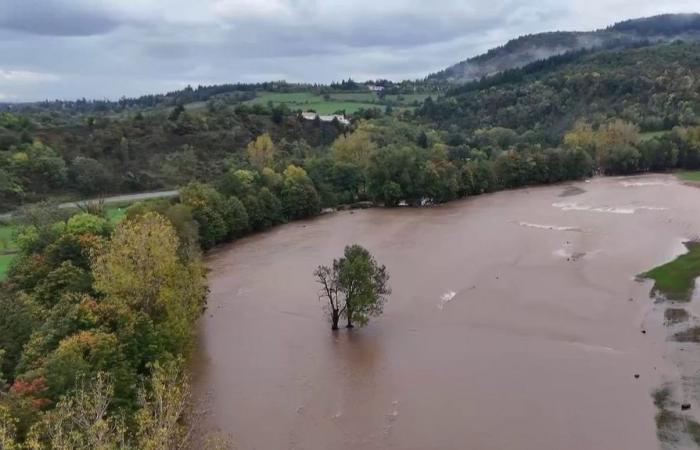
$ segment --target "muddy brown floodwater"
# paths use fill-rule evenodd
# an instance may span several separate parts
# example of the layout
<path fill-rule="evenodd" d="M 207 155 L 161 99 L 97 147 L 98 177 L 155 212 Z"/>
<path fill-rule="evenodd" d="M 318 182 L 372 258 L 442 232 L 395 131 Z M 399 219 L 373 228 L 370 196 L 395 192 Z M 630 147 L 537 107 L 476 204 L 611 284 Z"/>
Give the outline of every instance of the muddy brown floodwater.
<path fill-rule="evenodd" d="M 679 384 L 682 396 L 694 395 L 681 385 L 687 372 L 680 351 L 693 348 L 668 341 L 659 305 L 649 298 L 651 283 L 635 281 L 635 276 L 686 251 L 681 243 L 700 232 L 700 190 L 677 183 L 673 177 L 658 175 L 632 178 L 601 178 L 566 186 L 539 187 L 486 195 L 431 208 L 376 209 L 332 214 L 308 221 L 288 224 L 216 250 L 207 261 L 211 269 L 209 307 L 201 323 L 200 341 L 193 371 L 196 393 L 210 396 L 210 425 L 230 434 L 240 450 L 319 449 L 552 449 L 639 450 L 659 448 L 652 392 L 664 383 Z M 358 243 L 370 249 L 390 271 L 393 293 L 383 315 L 364 328 L 332 332 L 322 310 L 312 272 L 318 264 L 328 264 L 349 243 Z"/>

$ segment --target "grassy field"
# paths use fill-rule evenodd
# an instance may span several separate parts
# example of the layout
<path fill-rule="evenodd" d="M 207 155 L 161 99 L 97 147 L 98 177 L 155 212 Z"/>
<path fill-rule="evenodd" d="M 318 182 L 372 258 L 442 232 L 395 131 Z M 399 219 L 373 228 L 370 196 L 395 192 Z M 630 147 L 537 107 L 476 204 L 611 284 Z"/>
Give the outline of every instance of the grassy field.
<path fill-rule="evenodd" d="M 4 279 L 5 277 L 10 264 L 14 256 L 14 255 L 9 254 L 11 255 L 0 255 L 0 280 Z"/>
<path fill-rule="evenodd" d="M 433 96 L 433 94 L 426 94 L 423 93 L 419 94 L 397 94 L 387 95 L 385 98 L 388 100 L 394 101 L 400 104 L 407 105 L 413 105 L 417 102 L 419 104 L 423 103 L 427 98 Z"/>
<path fill-rule="evenodd" d="M 286 104 L 296 104 L 301 105 L 309 103 L 324 101 L 323 97 L 309 92 L 283 93 L 272 93 L 268 92 L 266 93 L 261 93 L 255 98 L 246 102 L 249 104 L 259 104 L 266 105 L 270 102 L 277 104 L 285 103 Z"/>
<path fill-rule="evenodd" d="M 13 235 L 15 227 L 12 224 L 0 222 L 0 281 L 4 279 L 8 270 L 10 263 L 14 257 L 14 254 L 16 246 L 13 240 Z"/>
<path fill-rule="evenodd" d="M 338 111 L 345 111 L 345 114 L 352 114 L 362 109 L 378 108 L 384 110 L 386 106 L 377 104 L 347 101 L 326 101 L 311 103 L 307 104 L 306 109 L 315 110 L 318 114 L 325 115 L 332 114 Z"/>
<path fill-rule="evenodd" d="M 696 182 L 700 182 L 700 171 L 685 171 L 677 173 L 677 175 L 681 180 L 686 181 Z"/>
<path fill-rule="evenodd" d="M 108 220 L 113 223 L 117 223 L 125 214 L 127 209 L 131 204 L 111 204 L 106 206 L 105 207 L 105 215 Z"/>
<path fill-rule="evenodd" d="M 0 223 L 0 253 L 14 248 L 14 243 L 12 239 L 13 232 L 14 228 L 11 224 Z"/>
<path fill-rule="evenodd" d="M 332 100 L 347 101 L 363 102 L 370 103 L 378 101 L 379 99 L 376 93 L 372 92 L 355 92 L 353 93 L 333 93 L 329 95 Z"/>
<path fill-rule="evenodd" d="M 648 141 L 656 138 L 661 137 L 668 133 L 670 131 L 656 131 L 652 132 L 646 132 L 640 133 L 639 137 L 641 141 Z"/>
<path fill-rule="evenodd" d="M 655 268 L 643 274 L 642 277 L 655 280 L 654 292 L 661 294 L 668 300 L 683 301 L 690 301 L 692 297 L 695 284 L 695 279 L 700 276 L 700 242 L 689 242 L 685 244 L 689 251 L 670 262 Z"/>
<path fill-rule="evenodd" d="M 337 111 L 345 110 L 346 114 L 352 114 L 361 109 L 376 108 L 386 109 L 376 92 L 336 92 L 328 94 L 328 99 L 312 92 L 293 92 L 289 93 L 269 92 L 259 92 L 256 98 L 243 103 L 250 105 L 258 104 L 267 105 L 271 102 L 275 104 L 286 104 L 291 110 L 313 110 L 323 115 L 333 114 Z M 413 109 L 427 98 L 435 94 L 417 93 L 419 94 L 394 94 L 386 95 L 384 99 L 391 102 L 400 109 Z M 141 110 L 145 116 L 166 116 L 172 111 L 172 107 L 160 106 Z M 206 111 L 207 102 L 199 101 L 185 104 L 186 111 L 193 114 L 198 114 Z M 112 114 L 108 117 L 117 118 L 125 118 L 135 113 L 131 110 Z M 657 134 L 663 134 L 664 132 L 642 133 L 642 139 L 649 139 Z"/>
<path fill-rule="evenodd" d="M 262 93 L 254 99 L 247 102 L 249 104 L 259 104 L 266 105 L 270 102 L 274 104 L 284 104 L 293 110 L 313 110 L 320 114 L 325 115 L 332 114 L 338 111 L 345 111 L 346 114 L 351 114 L 356 112 L 361 109 L 376 108 L 384 109 L 384 106 L 367 102 L 376 100 L 376 95 L 372 93 L 348 93 L 330 94 L 329 100 L 325 100 L 323 96 L 317 95 L 310 92 L 298 92 L 296 93 Z"/>

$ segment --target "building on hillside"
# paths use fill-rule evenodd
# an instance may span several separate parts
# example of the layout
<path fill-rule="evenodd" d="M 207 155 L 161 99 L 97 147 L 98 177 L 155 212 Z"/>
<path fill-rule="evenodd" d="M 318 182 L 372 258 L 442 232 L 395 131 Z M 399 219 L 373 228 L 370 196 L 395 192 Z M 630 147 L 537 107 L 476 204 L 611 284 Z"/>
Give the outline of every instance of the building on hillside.
<path fill-rule="evenodd" d="M 331 122 L 336 119 L 340 124 L 345 125 L 350 125 L 350 121 L 343 115 L 320 115 L 314 112 L 302 112 L 302 118 L 306 120 L 316 120 L 317 116 L 321 122 Z"/>
<path fill-rule="evenodd" d="M 384 86 L 375 85 L 371 84 L 368 84 L 367 87 L 370 91 L 376 92 L 380 92 L 384 90 Z"/>

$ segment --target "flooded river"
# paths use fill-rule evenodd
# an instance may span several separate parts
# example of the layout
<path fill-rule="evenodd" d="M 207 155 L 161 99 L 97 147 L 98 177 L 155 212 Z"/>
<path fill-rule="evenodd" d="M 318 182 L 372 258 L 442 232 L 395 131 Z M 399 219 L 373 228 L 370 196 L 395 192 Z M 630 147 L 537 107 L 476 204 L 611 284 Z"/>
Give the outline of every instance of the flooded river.
<path fill-rule="evenodd" d="M 539 187 L 486 195 L 431 208 L 376 209 L 338 213 L 303 222 L 295 222 L 218 249 L 207 261 L 211 269 L 209 307 L 202 321 L 194 374 L 196 392 L 210 394 L 210 425 L 230 434 L 239 450 L 313 449 L 493 449 L 642 450 L 659 448 L 652 393 L 666 382 L 678 387 L 677 396 L 691 398 L 693 365 L 684 358 L 696 345 L 670 342 L 662 319 L 663 307 L 648 297 L 652 283 L 635 281 L 635 276 L 686 251 L 681 243 L 700 234 L 700 190 L 677 183 L 673 177 L 657 175 L 632 178 L 601 178 L 565 186 Z M 331 332 L 312 273 L 317 265 L 330 263 L 350 242 L 365 245 L 390 272 L 393 292 L 383 314 L 364 328 Z"/>

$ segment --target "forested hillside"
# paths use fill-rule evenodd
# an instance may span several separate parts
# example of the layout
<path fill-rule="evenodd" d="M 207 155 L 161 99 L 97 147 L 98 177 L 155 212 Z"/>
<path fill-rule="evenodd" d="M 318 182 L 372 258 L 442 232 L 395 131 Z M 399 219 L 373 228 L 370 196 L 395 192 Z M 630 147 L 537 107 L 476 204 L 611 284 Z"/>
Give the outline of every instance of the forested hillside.
<path fill-rule="evenodd" d="M 241 150 L 258 135 L 268 132 L 276 142 L 281 152 L 301 157 L 315 147 L 330 144 L 343 129 L 340 124 L 305 121 L 287 110 L 271 111 L 264 107 L 248 109 L 225 108 L 193 112 L 175 106 L 167 116 L 137 114 L 125 117 L 85 117 L 81 123 L 72 125 L 43 126 L 20 114 L 2 113 L 0 119 L 0 211 L 60 194 L 81 197 L 110 193 L 137 192 L 177 186 L 192 179 L 211 179 L 221 175 L 228 164 L 245 157 Z"/>
<path fill-rule="evenodd" d="M 458 63 L 428 77 L 430 82 L 442 82 L 459 83 L 477 80 L 507 70 L 521 67 L 535 61 L 546 59 L 552 56 L 585 49 L 618 49 L 644 42 L 668 42 L 679 39 L 696 42 L 700 40 L 700 14 L 666 14 L 653 17 L 623 21 L 604 29 L 592 31 L 557 31 L 521 36 L 487 52 Z"/>
<path fill-rule="evenodd" d="M 700 44 L 681 42 L 639 45 L 619 50 L 583 50 L 554 57 L 446 90 L 443 95 L 414 94 L 416 99 L 425 100 L 419 108 L 380 109 L 371 106 L 350 116 L 352 125 L 302 119 L 303 102 L 295 111 L 285 104 L 215 100 L 191 103 L 153 111 L 101 114 L 80 113 L 71 108 L 64 112 L 39 106 L 0 114 L 0 209 L 6 210 L 47 198 L 59 199 L 179 187 L 193 180 L 211 181 L 220 179 L 231 170 L 252 167 L 247 148 L 261 135 L 268 136 L 275 153 L 274 171 L 282 172 L 289 163 L 305 168 L 321 185 L 316 186 L 324 199 L 323 205 L 333 205 L 339 192 L 348 192 L 347 186 L 333 186 L 329 180 L 331 165 L 319 170 L 320 161 L 328 161 L 340 137 L 381 120 L 387 134 L 410 133 L 402 137 L 420 148 L 441 147 L 451 162 L 492 158 L 511 148 L 538 150 L 561 147 L 566 133 L 582 120 L 595 130 L 617 119 L 636 127 L 642 138 L 655 131 L 669 141 L 673 127 L 692 127 L 698 123 L 700 96 Z M 332 94 L 367 98 L 354 84 Z M 368 145 L 381 150 L 391 142 L 386 136 L 375 135 Z M 369 192 L 360 190 L 351 196 L 340 195 L 350 201 L 369 199 Z M 365 161 L 355 163 L 366 169 L 372 158 L 383 158 L 382 150 Z M 299 99 L 306 93 L 273 95 Z M 625 171 L 650 170 L 649 163 Z M 687 166 L 682 160 L 667 167 Z M 363 186 L 369 172 L 361 173 Z"/>
<path fill-rule="evenodd" d="M 582 51 L 555 57 L 517 69 L 510 70 L 484 80 L 470 83 L 454 88 L 436 102 L 428 100 L 418 113 L 444 129 L 452 127 L 467 132 L 486 127 L 503 127 L 534 134 L 538 141 L 556 143 L 567 129 L 577 120 L 586 119 L 598 124 L 614 118 L 620 118 L 638 125 L 642 131 L 670 130 L 673 126 L 694 124 L 697 120 L 700 82 L 700 44 L 676 42 L 627 49 L 598 52 Z"/>

